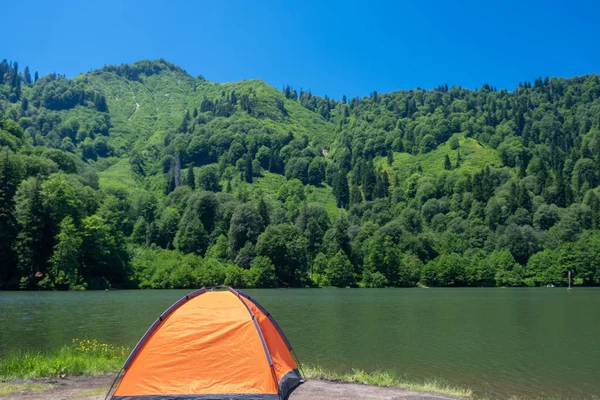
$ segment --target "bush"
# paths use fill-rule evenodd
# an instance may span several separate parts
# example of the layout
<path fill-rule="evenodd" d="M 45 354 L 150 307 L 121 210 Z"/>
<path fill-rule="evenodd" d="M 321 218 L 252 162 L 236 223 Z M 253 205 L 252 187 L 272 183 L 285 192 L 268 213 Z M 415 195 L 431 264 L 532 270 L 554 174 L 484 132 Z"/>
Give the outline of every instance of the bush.
<path fill-rule="evenodd" d="M 262 256 L 258 256 L 253 261 L 251 265 L 249 276 L 248 286 L 255 287 L 264 288 L 277 287 L 277 279 L 275 271 L 275 267 L 268 257 Z"/>
<path fill-rule="evenodd" d="M 363 276 L 363 285 L 368 288 L 382 288 L 388 286 L 388 281 L 386 277 L 382 273 L 378 272 L 372 273 L 366 270 Z"/>

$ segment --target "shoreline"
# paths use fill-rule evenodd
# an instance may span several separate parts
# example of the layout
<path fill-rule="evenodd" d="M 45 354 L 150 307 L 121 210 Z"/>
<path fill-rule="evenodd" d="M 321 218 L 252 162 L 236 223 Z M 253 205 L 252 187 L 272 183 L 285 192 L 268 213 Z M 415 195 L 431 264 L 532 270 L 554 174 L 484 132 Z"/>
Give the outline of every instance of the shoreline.
<path fill-rule="evenodd" d="M 101 343 L 96 340 L 81 340 L 75 337 L 71 343 L 51 353 L 28 352 L 17 354 L 0 359 L 0 394 L 7 391 L 8 385 L 25 385 L 22 390 L 44 392 L 43 388 L 38 385 L 45 382 L 46 386 L 66 382 L 93 381 L 99 377 L 114 377 L 120 370 L 130 352 L 130 348 Z M 367 385 L 372 388 L 379 387 L 402 392 L 438 394 L 444 398 L 473 398 L 472 390 L 456 387 L 447 382 L 434 379 L 421 382 L 405 380 L 388 371 L 366 372 L 357 368 L 347 373 L 339 373 L 327 370 L 317 365 L 300 364 L 299 367 L 304 377 L 311 381 L 323 381 L 330 382 L 325 389 L 331 388 L 335 384 L 346 385 L 350 384 Z M 38 386 L 26 387 L 28 383 Z M 301 393 L 308 389 L 299 389 Z M 300 398 L 291 395 L 291 399 Z M 66 381 L 59 377 L 67 377 Z M 312 383 L 309 388 L 316 387 Z"/>
<path fill-rule="evenodd" d="M 74 399 L 103 400 L 116 375 L 110 374 L 95 376 L 70 376 L 54 378 L 40 378 L 5 380 L 0 380 L 0 398 L 6 398 L 18 400 L 27 399 L 49 400 L 54 399 Z M 418 391 L 400 387 L 379 386 L 360 383 L 337 382 L 318 378 L 308 378 L 307 382 L 301 385 L 290 395 L 289 400 L 311 400 L 315 399 L 328 400 L 387 400 L 408 399 L 431 400 L 450 400 L 465 399 L 469 397 L 458 397 L 436 392 Z"/>

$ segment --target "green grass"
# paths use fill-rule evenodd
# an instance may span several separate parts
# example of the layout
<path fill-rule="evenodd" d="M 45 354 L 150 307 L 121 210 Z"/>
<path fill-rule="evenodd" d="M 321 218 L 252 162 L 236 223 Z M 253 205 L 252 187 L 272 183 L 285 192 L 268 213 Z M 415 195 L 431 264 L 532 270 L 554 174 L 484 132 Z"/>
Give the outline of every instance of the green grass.
<path fill-rule="evenodd" d="M 326 184 L 319 187 L 308 185 L 304 186 L 307 203 L 317 203 L 323 206 L 328 213 L 330 218 L 333 220 L 339 215 L 340 211 L 332 192 L 332 188 Z M 277 197 L 278 192 L 281 187 L 286 184 L 287 180 L 284 176 L 268 172 L 264 172 L 263 176 L 255 179 L 253 185 L 253 190 L 259 190 L 263 193 L 268 196 L 274 201 Z"/>
<path fill-rule="evenodd" d="M 0 382 L 0 397 L 6 396 L 10 394 L 19 393 L 31 394 L 40 392 L 52 389 L 55 385 L 47 383 L 32 383 L 28 382 L 22 383 Z"/>
<path fill-rule="evenodd" d="M 467 389 L 459 388 L 441 380 L 429 380 L 421 382 L 408 381 L 397 377 L 393 374 L 387 371 L 381 371 L 369 373 L 358 369 L 353 369 L 351 373 L 344 373 L 342 374 L 325 370 L 318 366 L 303 365 L 302 370 L 307 378 L 353 383 L 359 383 L 368 385 L 394 387 L 399 387 L 413 391 L 439 393 L 456 397 L 469 398 L 473 398 L 473 394 L 471 389 Z"/>
<path fill-rule="evenodd" d="M 255 178 L 253 186 L 261 190 L 263 193 L 268 194 L 276 198 L 280 187 L 284 185 L 288 180 L 282 175 L 276 174 L 269 172 L 265 171 L 262 177 Z"/>
<path fill-rule="evenodd" d="M 325 209 L 329 215 L 329 217 L 333 220 L 339 216 L 341 209 L 337 207 L 337 203 L 332 191 L 331 187 L 325 184 L 325 185 L 320 187 L 308 186 L 305 187 L 305 191 L 307 196 L 307 201 L 310 203 L 317 203 L 322 205 Z"/>
<path fill-rule="evenodd" d="M 393 170 L 399 174 L 401 180 L 408 178 L 411 174 L 415 172 L 420 164 L 425 175 L 436 175 L 444 171 L 444 162 L 445 156 L 447 153 L 454 168 L 456 164 L 458 153 L 460 150 L 461 159 L 461 163 L 459 167 L 452 170 L 452 172 L 458 172 L 462 174 L 478 172 L 486 166 L 494 167 L 498 167 L 502 166 L 502 162 L 499 156 L 495 150 L 489 147 L 483 145 L 475 139 L 463 137 L 463 134 L 458 133 L 454 135 L 459 141 L 459 148 L 454 150 L 450 148 L 450 140 L 439 146 L 429 153 L 413 155 L 404 152 L 400 153 L 394 153 Z M 389 167 L 386 157 L 377 157 L 375 163 L 389 171 Z"/>
<path fill-rule="evenodd" d="M 25 353 L 10 355 L 0 360 L 0 379 L 23 379 L 45 377 L 53 377 L 61 374 L 72 375 L 90 375 L 94 376 L 111 373 L 115 373 L 120 370 L 129 353 L 129 349 L 101 343 L 95 340 L 82 340 L 74 339 L 71 345 L 65 346 L 53 353 L 46 354 L 42 353 Z"/>
<path fill-rule="evenodd" d="M 116 188 L 130 190 L 139 187 L 138 183 L 135 179 L 129 163 L 128 159 L 122 159 L 113 165 L 105 170 L 98 173 L 99 179 L 99 183 L 102 188 Z"/>

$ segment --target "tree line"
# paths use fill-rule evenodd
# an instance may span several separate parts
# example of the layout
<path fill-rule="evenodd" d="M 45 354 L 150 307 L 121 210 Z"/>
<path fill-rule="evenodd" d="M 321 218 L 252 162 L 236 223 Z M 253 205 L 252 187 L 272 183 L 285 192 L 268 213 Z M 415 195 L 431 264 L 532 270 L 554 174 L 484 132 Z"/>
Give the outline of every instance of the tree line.
<path fill-rule="evenodd" d="M 186 288 L 222 284 L 240 287 L 336 286 L 340 287 L 431 286 L 525 286 L 564 285 L 570 270 L 577 285 L 600 284 L 600 195 L 600 83 L 596 75 L 567 79 L 547 78 L 521 84 L 512 92 L 485 85 L 476 91 L 443 85 L 434 90 L 410 90 L 337 101 L 285 86 L 280 94 L 265 93 L 257 86 L 224 87 L 219 91 L 203 91 L 204 78 L 195 79 L 189 108 L 160 142 L 124 151 L 113 131 L 111 98 L 91 87 L 84 76 L 72 81 L 54 74 L 31 81 L 9 62 L 0 68 L 0 234 L 0 289 Z M 106 67 L 102 70 L 143 84 L 149 75 L 185 72 L 161 60 L 132 66 Z M 109 160 L 124 160 L 140 186 L 126 189 L 100 184 L 99 173 Z M 315 132 L 294 132 L 292 122 L 314 127 L 308 118 L 317 118 L 336 133 L 332 140 Z M 17 97 L 14 81 L 25 87 Z M 314 202 L 316 192 L 324 202 Z"/>

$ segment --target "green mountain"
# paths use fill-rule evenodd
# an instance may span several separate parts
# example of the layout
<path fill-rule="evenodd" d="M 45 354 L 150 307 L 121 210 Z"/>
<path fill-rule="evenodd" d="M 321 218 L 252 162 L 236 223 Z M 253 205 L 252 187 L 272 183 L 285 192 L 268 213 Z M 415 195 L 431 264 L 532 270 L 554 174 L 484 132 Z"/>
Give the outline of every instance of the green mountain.
<path fill-rule="evenodd" d="M 567 271 L 572 271 L 575 284 L 594 285 L 600 284 L 600 198 L 600 81 L 595 75 L 567 79 L 547 78 L 521 84 L 512 92 L 485 85 L 476 91 L 443 85 L 433 90 L 413 90 L 336 100 L 285 87 L 280 91 L 257 79 L 221 84 L 194 77 L 165 60 L 110 66 L 70 79 L 54 74 L 42 77 L 5 60 L 0 66 L 0 289 L 90 289 L 111 287 L 184 288 L 222 284 L 239 287 L 314 286 L 517 286 L 566 285 Z"/>

